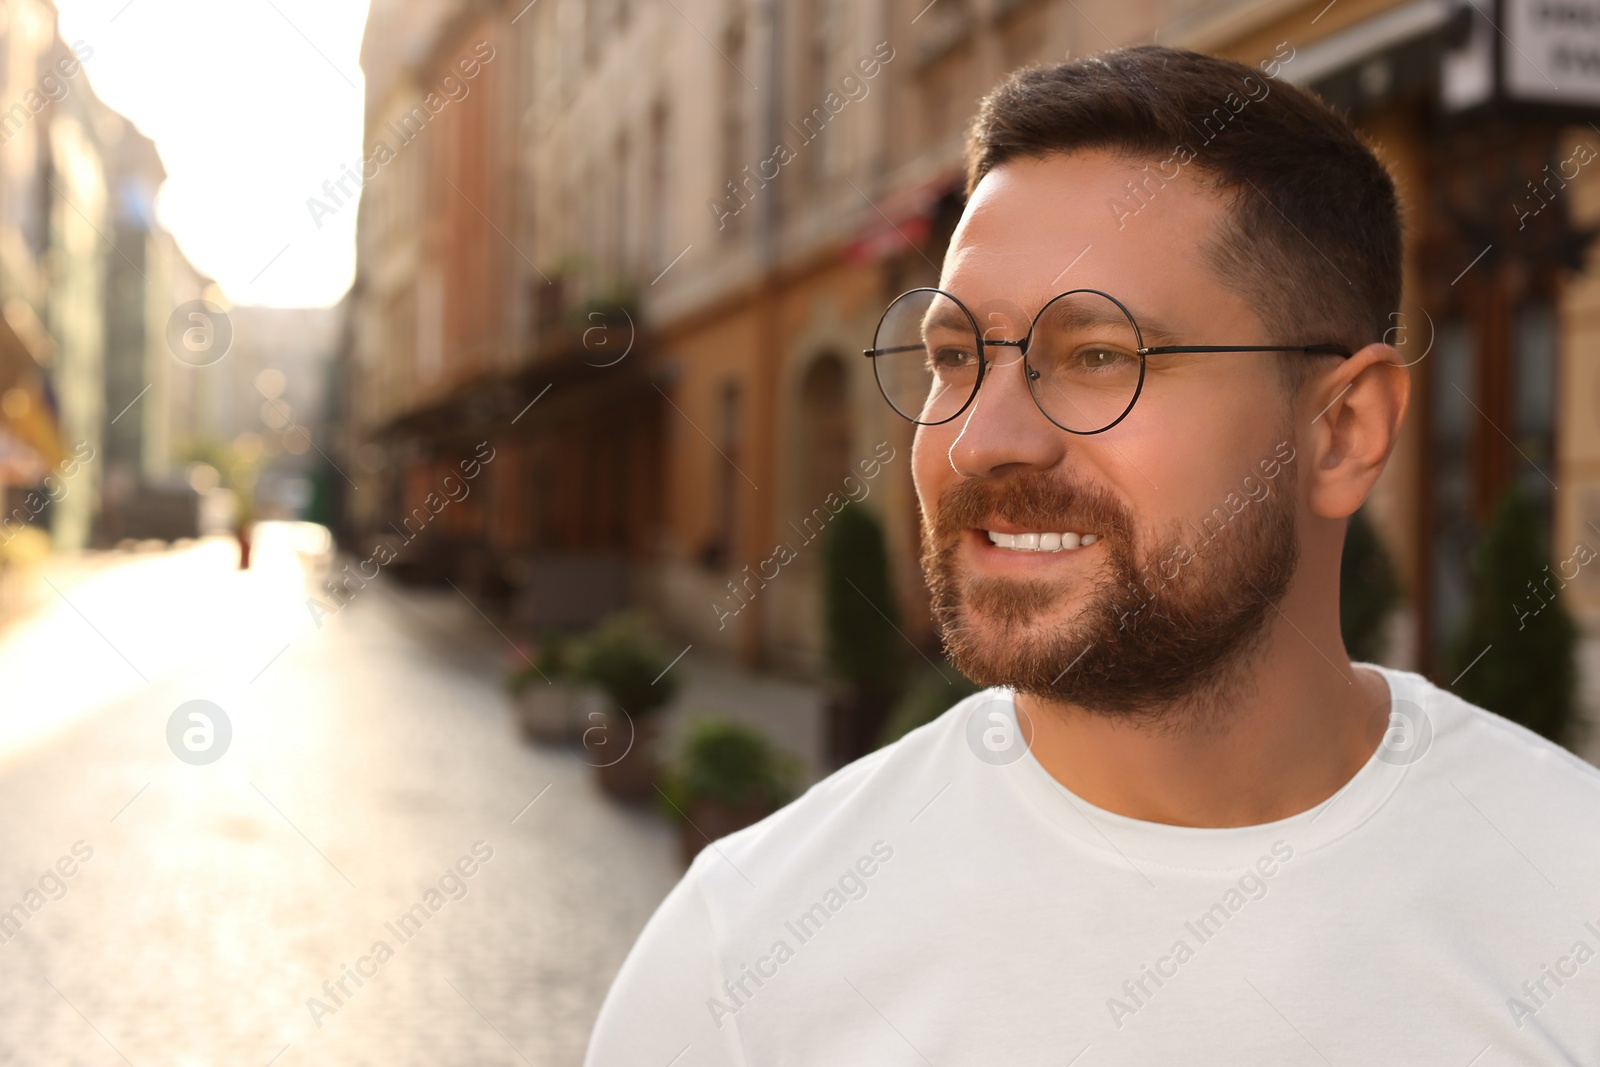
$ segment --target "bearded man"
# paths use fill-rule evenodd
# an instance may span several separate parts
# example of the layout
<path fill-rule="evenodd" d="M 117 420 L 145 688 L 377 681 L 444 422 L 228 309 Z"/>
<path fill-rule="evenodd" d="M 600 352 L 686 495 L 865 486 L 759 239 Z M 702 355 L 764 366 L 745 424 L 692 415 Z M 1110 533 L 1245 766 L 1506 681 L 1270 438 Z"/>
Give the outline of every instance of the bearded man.
<path fill-rule="evenodd" d="M 968 144 L 968 200 L 936 285 L 894 298 L 865 353 L 889 405 L 916 425 L 912 462 L 935 619 L 952 663 L 985 689 L 926 726 L 833 774 L 779 813 L 704 850 L 646 927 L 615 981 L 591 1040 L 588 1065 L 929 1064 L 1600 1063 L 1600 773 L 1558 747 L 1407 672 L 1349 661 L 1339 632 L 1339 564 L 1347 524 L 1378 481 L 1400 433 L 1410 397 L 1406 360 L 1385 341 L 1402 288 L 1399 211 L 1392 178 L 1348 124 L 1308 93 L 1230 61 L 1152 46 L 1017 73 L 985 99 Z"/>

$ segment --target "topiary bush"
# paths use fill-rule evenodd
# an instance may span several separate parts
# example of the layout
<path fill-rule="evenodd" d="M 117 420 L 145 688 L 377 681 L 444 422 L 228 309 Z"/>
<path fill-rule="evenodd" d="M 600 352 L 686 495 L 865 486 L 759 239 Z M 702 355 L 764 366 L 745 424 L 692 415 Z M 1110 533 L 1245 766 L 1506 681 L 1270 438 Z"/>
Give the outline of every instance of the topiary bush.
<path fill-rule="evenodd" d="M 1362 509 L 1351 515 L 1343 548 L 1340 576 L 1340 628 L 1346 650 L 1352 661 L 1375 662 L 1385 651 L 1385 623 L 1402 600 L 1402 592 L 1395 570 L 1383 543 Z"/>
<path fill-rule="evenodd" d="M 1489 529 L 1474 558 L 1471 606 L 1451 645 L 1447 665 L 1453 689 L 1460 697 L 1527 727 L 1549 739 L 1569 746 L 1577 743 L 1577 628 L 1558 594 L 1560 579 L 1553 576 L 1538 516 L 1523 491 L 1513 488 L 1502 499 Z"/>
<path fill-rule="evenodd" d="M 885 537 L 878 520 L 857 503 L 847 502 L 831 522 L 824 541 L 822 585 L 826 656 L 829 672 L 846 686 L 832 696 L 827 705 L 827 761 L 838 767 L 872 752 L 903 683 L 906 643 L 898 629 L 899 612 L 892 589 Z"/>
<path fill-rule="evenodd" d="M 860 693 L 887 696 L 897 693 L 902 682 L 904 640 L 898 631 L 899 612 L 892 588 L 885 536 L 877 519 L 858 503 L 848 502 L 829 524 L 823 546 L 823 601 L 827 663 L 832 674 Z"/>
<path fill-rule="evenodd" d="M 582 638 L 575 656 L 574 673 L 581 679 L 598 685 L 618 706 L 635 719 L 648 715 L 670 702 L 677 694 L 680 675 L 666 671 L 673 660 L 655 637 L 642 613 L 630 611 L 617 614 L 601 623 Z"/>
<path fill-rule="evenodd" d="M 519 662 L 507 676 L 507 685 L 513 695 L 519 694 L 532 683 L 557 682 L 571 675 L 578 650 L 576 641 L 555 628 L 547 628 L 541 632 L 538 645 L 530 663 L 518 657 Z"/>
<path fill-rule="evenodd" d="M 779 751 L 760 730 L 747 724 L 723 717 L 701 716 L 689 724 L 677 756 L 670 767 L 664 792 L 681 811 L 687 812 L 701 801 L 715 801 L 731 808 L 771 811 L 793 800 L 800 775 L 799 761 L 791 754 Z"/>
<path fill-rule="evenodd" d="M 920 674 L 909 685 L 905 693 L 893 707 L 879 739 L 880 748 L 891 743 L 920 726 L 933 721 L 959 701 L 981 690 L 981 688 L 946 662 L 937 671 L 931 668 Z"/>

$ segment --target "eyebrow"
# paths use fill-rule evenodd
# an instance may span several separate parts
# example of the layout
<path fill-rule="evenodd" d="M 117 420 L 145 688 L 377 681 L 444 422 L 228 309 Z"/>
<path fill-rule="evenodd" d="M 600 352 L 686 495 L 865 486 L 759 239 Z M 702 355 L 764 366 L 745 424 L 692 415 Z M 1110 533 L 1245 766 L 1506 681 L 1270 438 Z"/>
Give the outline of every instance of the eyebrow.
<path fill-rule="evenodd" d="M 1181 340 L 1180 335 L 1175 332 L 1161 320 L 1142 315 L 1130 308 L 1131 313 L 1140 333 L 1141 340 L 1146 347 L 1155 347 L 1180 344 Z"/>
<path fill-rule="evenodd" d="M 920 324 L 923 333 L 936 329 L 952 329 L 969 331 L 974 328 L 972 322 L 960 307 L 944 300 L 931 306 Z M 1129 312 L 1137 326 L 1142 343 L 1148 348 L 1181 344 L 1181 336 L 1161 320 L 1141 313 L 1130 307 Z M 1076 323 L 1086 325 L 1101 325 L 1119 320 L 1109 315 L 1079 315 Z M 1074 305 L 1074 310 L 1081 312 L 1085 310 L 1081 305 Z"/>
<path fill-rule="evenodd" d="M 968 316 L 957 306 L 947 301 L 942 301 L 930 306 L 921 323 L 921 329 L 924 334 L 931 330 L 939 329 L 971 331 L 975 328 Z"/>

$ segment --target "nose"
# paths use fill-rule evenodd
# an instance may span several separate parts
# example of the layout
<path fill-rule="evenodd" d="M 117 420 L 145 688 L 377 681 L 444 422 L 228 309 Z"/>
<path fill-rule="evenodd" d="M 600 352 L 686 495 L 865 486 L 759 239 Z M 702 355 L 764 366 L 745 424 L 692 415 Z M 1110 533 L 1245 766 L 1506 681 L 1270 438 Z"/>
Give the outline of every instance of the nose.
<path fill-rule="evenodd" d="M 1049 421 L 1038 407 L 1027 384 L 1027 369 L 1021 342 L 989 343 L 983 346 L 987 363 L 981 385 L 969 408 L 954 423 L 960 425 L 949 448 L 949 461 L 957 473 L 969 477 L 990 477 L 1026 469 L 1048 469 L 1061 460 L 1068 435 Z"/>

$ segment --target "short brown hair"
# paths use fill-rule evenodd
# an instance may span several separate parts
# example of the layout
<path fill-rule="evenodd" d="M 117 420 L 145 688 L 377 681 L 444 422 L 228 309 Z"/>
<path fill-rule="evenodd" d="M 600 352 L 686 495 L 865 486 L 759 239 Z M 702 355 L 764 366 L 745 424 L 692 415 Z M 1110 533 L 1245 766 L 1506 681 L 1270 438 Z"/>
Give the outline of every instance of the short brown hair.
<path fill-rule="evenodd" d="M 1346 120 L 1309 92 L 1235 61 L 1158 46 L 1138 46 L 1053 65 L 1028 67 L 1015 72 L 984 98 L 967 140 L 967 195 L 990 170 L 1014 158 L 1039 158 L 1081 149 L 1105 149 L 1137 159 L 1172 161 L 1187 147 L 1193 166 L 1231 199 L 1231 224 L 1205 249 L 1208 263 L 1226 285 L 1248 300 L 1283 343 L 1343 343 L 1354 351 L 1383 338 L 1399 305 L 1401 286 L 1401 232 L 1397 197 L 1391 176 Z M 1164 183 L 1146 173 L 1145 188 Z M 1287 378 L 1296 385 L 1303 375 L 1288 369 Z M 1285 367 L 1302 368 L 1309 361 L 1287 361 Z"/>

